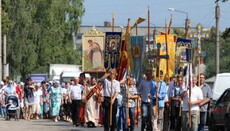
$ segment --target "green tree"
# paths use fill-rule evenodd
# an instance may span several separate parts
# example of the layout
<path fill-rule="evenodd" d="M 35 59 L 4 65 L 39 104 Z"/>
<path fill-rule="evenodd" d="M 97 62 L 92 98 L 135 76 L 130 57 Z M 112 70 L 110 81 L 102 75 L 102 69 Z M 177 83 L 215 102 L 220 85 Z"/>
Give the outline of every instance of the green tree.
<path fill-rule="evenodd" d="M 74 64 L 81 64 L 81 60 L 80 55 L 77 51 L 73 50 L 72 44 L 73 42 L 72 33 L 78 30 L 81 22 L 81 18 L 84 13 L 83 0 L 33 0 L 29 1 L 23 0 L 16 0 L 12 1 L 9 1 L 9 10 L 6 12 L 9 14 L 9 18 L 12 23 L 12 27 L 10 28 L 8 41 L 9 45 L 8 50 L 8 61 L 10 65 L 11 76 L 20 75 L 24 78 L 31 73 L 47 73 L 48 71 L 49 64 L 59 63 Z"/>
<path fill-rule="evenodd" d="M 215 71 L 216 61 L 215 63 L 216 58 L 215 54 L 216 50 L 215 46 L 216 34 L 215 30 L 216 31 L 215 27 L 212 27 L 210 31 L 210 37 L 207 39 L 203 40 L 202 49 L 203 50 L 207 53 L 207 56 L 205 57 L 206 63 L 205 61 L 207 68 L 206 73 L 207 77 L 211 77 L 215 75 Z M 230 44 L 229 46 L 230 40 L 230 36 L 228 35 L 226 35 L 229 29 L 227 28 L 222 34 L 223 34 L 220 39 L 220 73 L 227 72 L 229 72 L 230 70 L 230 58 L 229 60 L 230 54 Z"/>

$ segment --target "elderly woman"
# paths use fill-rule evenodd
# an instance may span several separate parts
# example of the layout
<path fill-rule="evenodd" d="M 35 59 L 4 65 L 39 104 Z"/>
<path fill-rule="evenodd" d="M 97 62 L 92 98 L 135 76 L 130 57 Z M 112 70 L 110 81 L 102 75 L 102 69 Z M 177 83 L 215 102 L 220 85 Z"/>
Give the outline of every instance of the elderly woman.
<path fill-rule="evenodd" d="M 52 115 L 55 122 L 58 122 L 58 120 L 60 109 L 61 104 L 63 104 L 63 100 L 62 87 L 60 86 L 60 82 L 58 81 L 56 81 L 54 85 L 54 86 L 51 87 L 49 91 L 49 94 L 47 96 L 47 101 L 49 101 L 48 99 L 50 95 L 51 105 L 52 106 L 51 115 Z"/>

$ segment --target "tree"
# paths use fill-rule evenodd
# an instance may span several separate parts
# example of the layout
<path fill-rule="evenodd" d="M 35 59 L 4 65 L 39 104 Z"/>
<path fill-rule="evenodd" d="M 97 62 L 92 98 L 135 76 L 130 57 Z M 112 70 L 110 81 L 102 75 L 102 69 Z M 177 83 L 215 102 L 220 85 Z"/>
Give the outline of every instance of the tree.
<path fill-rule="evenodd" d="M 209 39 L 205 39 L 202 43 L 203 43 L 202 50 L 204 50 L 207 54 L 206 59 L 206 63 L 205 61 L 207 68 L 206 73 L 207 77 L 211 77 L 215 75 L 215 62 L 216 58 L 215 53 L 215 40 L 216 34 L 215 29 L 213 26 L 210 31 L 210 37 Z M 229 72 L 230 70 L 230 58 L 229 60 L 230 54 L 230 44 L 229 46 L 230 40 L 230 36 L 228 35 L 223 35 L 227 33 L 229 29 L 227 28 L 222 34 L 223 34 L 221 38 L 220 39 L 220 73 L 227 72 Z"/>
<path fill-rule="evenodd" d="M 9 14 L 9 18 L 12 23 L 12 28 L 11 26 L 9 33 L 8 46 L 8 61 L 10 65 L 11 76 L 20 75 L 24 78 L 31 73 L 47 73 L 48 71 L 49 64 L 59 63 L 74 64 L 81 64 L 80 54 L 77 51 L 73 50 L 72 44 L 73 42 L 72 36 L 72 32 L 76 32 L 79 28 L 81 22 L 81 18 L 84 12 L 83 1 L 84 0 L 33 0 L 29 1 L 23 0 L 16 0 L 12 1 L 9 1 L 9 10 L 6 12 Z"/>

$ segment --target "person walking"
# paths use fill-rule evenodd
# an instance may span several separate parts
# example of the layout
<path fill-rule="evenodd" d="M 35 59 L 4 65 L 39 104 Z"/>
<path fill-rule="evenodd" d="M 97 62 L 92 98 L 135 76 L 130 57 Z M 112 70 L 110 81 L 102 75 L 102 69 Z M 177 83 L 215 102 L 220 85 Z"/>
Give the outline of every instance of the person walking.
<path fill-rule="evenodd" d="M 48 95 L 47 93 L 47 101 L 49 101 L 48 99 L 50 95 L 51 104 L 52 108 L 51 111 L 51 115 L 52 115 L 55 122 L 58 122 L 58 120 L 60 109 L 61 104 L 63 104 L 63 101 L 62 88 L 60 85 L 60 82 L 58 81 L 56 81 L 54 86 L 51 87 L 49 93 Z"/>
<path fill-rule="evenodd" d="M 79 114 L 80 116 L 80 110 L 82 103 L 82 99 L 85 99 L 85 96 L 82 95 L 84 90 L 84 86 L 79 84 L 79 77 L 75 76 L 77 77 L 74 77 L 74 84 L 70 86 L 70 90 L 69 88 L 68 93 L 70 99 L 68 99 L 70 104 L 71 102 L 72 104 L 72 118 L 73 126 L 80 126 L 80 119 Z"/>
<path fill-rule="evenodd" d="M 207 115 L 207 111 L 209 103 L 212 99 L 213 94 L 211 89 L 209 85 L 206 83 L 205 82 L 205 74 L 201 73 L 200 76 L 200 82 L 201 86 L 200 87 L 202 91 L 203 95 L 203 100 L 199 105 L 201 110 L 200 111 L 200 123 L 198 127 L 198 131 L 204 131 L 205 126 L 206 122 Z"/>
<path fill-rule="evenodd" d="M 109 128 L 111 131 L 115 131 L 117 127 L 116 121 L 117 107 L 117 103 L 118 105 L 117 98 L 119 92 L 120 94 L 120 85 L 119 81 L 115 80 L 115 75 L 116 73 L 114 69 L 110 69 L 100 80 L 104 82 L 104 86 L 103 90 L 104 94 L 103 109 L 103 117 L 104 131 L 109 131 Z M 110 117 L 110 113 L 112 116 L 112 124 L 110 127 L 110 121 L 111 123 Z M 110 106 L 112 103 L 112 115 L 110 111 Z"/>

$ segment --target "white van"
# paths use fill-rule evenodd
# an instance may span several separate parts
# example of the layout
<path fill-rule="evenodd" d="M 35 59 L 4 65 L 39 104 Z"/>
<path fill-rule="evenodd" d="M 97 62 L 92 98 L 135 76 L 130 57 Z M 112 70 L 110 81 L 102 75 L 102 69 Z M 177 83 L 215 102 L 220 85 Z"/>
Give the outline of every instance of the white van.
<path fill-rule="evenodd" d="M 218 100 L 222 93 L 228 88 L 230 88 L 230 73 L 220 73 L 222 74 L 217 74 L 214 84 L 213 89 L 213 100 Z"/>

